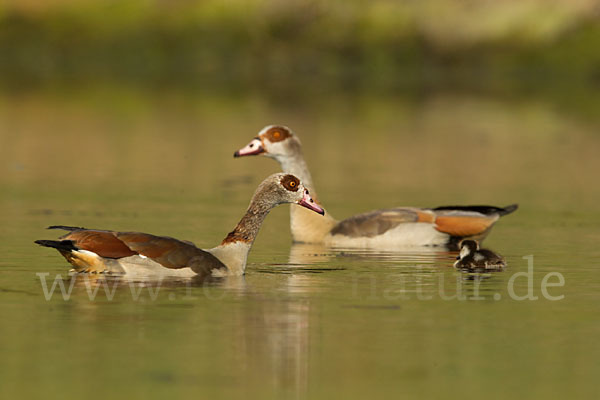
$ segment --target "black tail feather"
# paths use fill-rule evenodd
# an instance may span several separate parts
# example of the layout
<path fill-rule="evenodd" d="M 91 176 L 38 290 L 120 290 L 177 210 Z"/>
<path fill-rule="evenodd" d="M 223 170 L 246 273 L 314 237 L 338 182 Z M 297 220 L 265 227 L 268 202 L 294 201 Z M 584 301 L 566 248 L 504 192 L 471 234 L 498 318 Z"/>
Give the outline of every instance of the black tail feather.
<path fill-rule="evenodd" d="M 58 229 L 70 231 L 85 230 L 87 229 L 82 227 L 78 227 L 59 225 L 55 225 L 47 227 L 47 229 Z"/>
<path fill-rule="evenodd" d="M 66 251 L 79 250 L 75 246 L 73 241 L 69 240 L 36 240 L 35 243 L 42 246 L 54 248 L 61 251 Z"/>
<path fill-rule="evenodd" d="M 517 210 L 518 208 L 518 204 L 515 203 L 504 207 L 502 211 L 500 213 L 501 216 L 509 214 Z"/>
<path fill-rule="evenodd" d="M 509 214 L 513 212 L 518 209 L 518 204 L 513 204 L 507 206 L 503 208 L 499 207 L 483 205 L 463 206 L 443 206 L 432 209 L 435 211 L 448 210 L 470 211 L 477 212 L 487 215 L 493 214 L 497 214 L 501 216 Z"/>

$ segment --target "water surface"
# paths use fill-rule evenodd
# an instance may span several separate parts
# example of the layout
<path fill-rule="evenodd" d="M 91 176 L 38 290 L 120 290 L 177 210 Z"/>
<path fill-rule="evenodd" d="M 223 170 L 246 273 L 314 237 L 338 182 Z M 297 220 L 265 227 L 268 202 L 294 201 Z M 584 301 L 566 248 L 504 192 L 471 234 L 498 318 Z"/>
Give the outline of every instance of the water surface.
<path fill-rule="evenodd" d="M 600 168 L 600 120 L 567 112 L 538 100 L 494 98 L 444 93 L 418 98 L 328 95 L 313 99 L 286 102 L 254 96 L 130 92 L 111 89 L 68 93 L 40 93 L 0 96 L 0 240 L 3 254 L 0 260 L 0 394 L 2 398 L 144 396 L 151 398 L 181 396 L 271 398 L 391 397 L 504 398 L 589 398 L 598 394 L 599 310 L 598 246 L 600 214 L 597 172 Z M 75 282 L 68 301 L 57 291 L 47 301 L 40 274 L 50 287 L 60 273 L 68 290 L 67 264 L 56 252 L 33 245 L 35 239 L 56 237 L 44 227 L 55 224 L 150 232 L 190 240 L 203 247 L 214 247 L 239 220 L 258 182 L 279 168 L 271 159 L 232 159 L 232 152 L 247 143 L 264 124 L 285 122 L 299 134 L 322 202 L 336 219 L 381 207 L 481 203 L 505 205 L 518 201 L 520 209 L 498 223 L 485 244 L 508 258 L 508 270 L 476 277 L 452 269 L 455 254 L 433 249 L 381 252 L 290 244 L 287 205 L 269 215 L 251 253 L 245 277 L 202 281 L 108 282 L 106 294 L 101 282 Z M 532 300 L 528 300 L 528 276 L 529 259 L 533 261 Z M 547 283 L 565 284 L 541 289 L 548 273 Z"/>

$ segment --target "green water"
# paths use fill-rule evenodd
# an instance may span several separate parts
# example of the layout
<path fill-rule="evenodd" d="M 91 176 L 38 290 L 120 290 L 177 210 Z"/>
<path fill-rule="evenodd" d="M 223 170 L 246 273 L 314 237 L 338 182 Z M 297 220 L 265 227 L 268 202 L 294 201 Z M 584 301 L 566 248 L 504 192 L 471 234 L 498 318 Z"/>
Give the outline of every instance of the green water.
<path fill-rule="evenodd" d="M 0 95 L 0 244 L 0 397 L 5 398 L 155 398 L 193 396 L 203 398 L 392 398 L 594 398 L 599 392 L 600 279 L 598 275 L 600 206 L 597 173 L 600 169 L 600 119 L 574 114 L 538 99 L 509 99 L 442 93 L 416 98 L 324 95 L 296 101 L 237 95 L 146 93 L 94 89 L 83 93 Z M 57 274 L 65 275 L 69 267 L 58 253 L 32 244 L 35 239 L 56 237 L 56 232 L 43 229 L 53 224 L 151 232 L 191 240 L 203 247 L 214 247 L 237 222 L 257 184 L 278 167 L 271 159 L 232 159 L 233 151 L 245 145 L 266 123 L 286 123 L 300 135 L 322 202 L 337 219 L 371 209 L 403 205 L 426 206 L 475 203 L 502 205 L 518 202 L 521 209 L 499 221 L 485 244 L 508 258 L 507 270 L 474 278 L 451 268 L 455 254 L 415 249 L 411 252 L 373 252 L 290 245 L 287 205 L 277 208 L 268 217 L 250 255 L 246 277 L 202 282 L 165 281 L 148 287 L 136 282 L 108 282 L 108 295 L 101 286 L 76 281 L 68 301 L 57 290 L 47 301 L 40 274 L 50 287 Z M 531 283 L 533 300 L 524 299 Z M 532 278 L 525 277 L 532 259 Z"/>

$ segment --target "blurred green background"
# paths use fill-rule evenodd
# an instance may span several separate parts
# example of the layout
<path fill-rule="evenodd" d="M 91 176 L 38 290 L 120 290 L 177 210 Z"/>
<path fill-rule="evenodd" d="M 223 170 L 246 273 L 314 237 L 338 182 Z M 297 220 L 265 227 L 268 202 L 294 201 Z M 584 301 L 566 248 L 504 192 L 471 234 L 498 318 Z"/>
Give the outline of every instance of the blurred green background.
<path fill-rule="evenodd" d="M 551 93 L 561 98 L 599 84 L 600 78 L 600 2 L 596 0 L 533 0 L 457 1 L 453 0 L 403 1 L 375 0 L 208 0 L 198 1 L 176 0 L 85 0 L 3 0 L 0 4 L 0 85 L 8 89 L 94 83 L 161 88 L 251 90 L 276 92 L 307 86 L 345 90 L 391 91 L 398 90 L 416 91 L 436 87 L 520 92 Z"/>

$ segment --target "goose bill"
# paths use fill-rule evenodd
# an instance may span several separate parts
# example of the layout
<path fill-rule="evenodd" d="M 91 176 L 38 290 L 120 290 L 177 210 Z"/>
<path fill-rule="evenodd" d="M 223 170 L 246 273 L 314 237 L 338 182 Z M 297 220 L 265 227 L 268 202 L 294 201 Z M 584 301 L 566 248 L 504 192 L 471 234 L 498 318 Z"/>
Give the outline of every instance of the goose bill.
<path fill-rule="evenodd" d="M 260 139 L 258 138 L 254 138 L 248 145 L 234 153 L 234 157 L 239 157 L 253 155 L 257 155 L 262 153 L 265 152 L 264 148 Z"/>
<path fill-rule="evenodd" d="M 317 204 L 311 197 L 308 191 L 305 191 L 302 199 L 298 201 L 298 204 L 322 215 L 326 214 L 325 213 L 324 209 L 317 205 Z"/>

